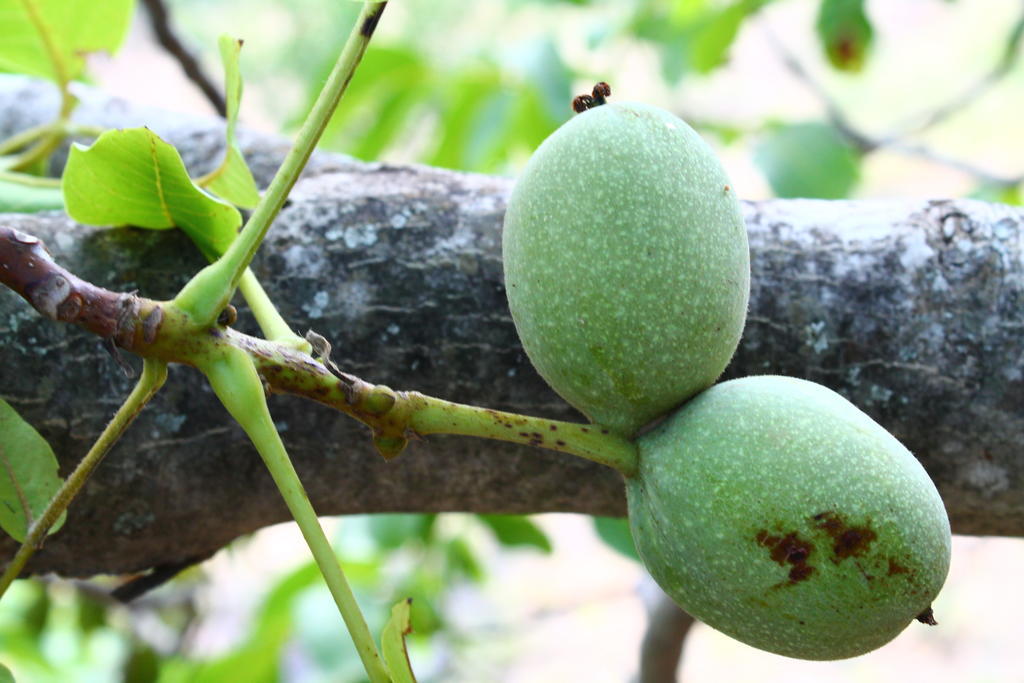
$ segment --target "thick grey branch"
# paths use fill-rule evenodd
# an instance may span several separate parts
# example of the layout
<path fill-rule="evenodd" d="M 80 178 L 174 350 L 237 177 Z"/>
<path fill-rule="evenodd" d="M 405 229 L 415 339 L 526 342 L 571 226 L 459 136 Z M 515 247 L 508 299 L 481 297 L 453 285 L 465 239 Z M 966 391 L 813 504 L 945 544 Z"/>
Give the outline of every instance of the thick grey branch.
<path fill-rule="evenodd" d="M 779 373 L 809 378 L 838 389 L 891 430 L 915 452 L 938 484 L 958 533 L 1024 535 L 1024 354 L 1020 342 L 1024 326 L 1024 211 L 979 201 L 918 201 L 893 202 L 771 201 L 744 205 L 752 248 L 753 288 L 748 329 L 728 375 Z M 311 327 L 333 343 L 335 361 L 365 379 L 465 402 L 564 419 L 575 416 L 536 376 L 517 341 L 505 303 L 500 263 L 500 223 L 511 180 L 424 168 L 365 164 L 319 155 L 271 232 L 253 267 L 288 320 L 301 330 Z M 287 518 L 284 506 L 252 448 L 193 370 L 175 367 L 169 383 L 114 450 L 72 507 L 67 525 L 35 557 L 30 569 L 75 575 L 128 571 L 204 556 L 239 535 Z M 289 397 L 273 397 L 271 407 L 316 507 L 325 514 L 395 510 L 552 511 L 623 514 L 622 484 L 615 472 L 568 456 L 471 439 L 433 436 L 390 463 L 377 457 L 362 426 L 321 406 Z M 0 291 L 0 334 L 5 350 L 0 393 L 49 438 L 66 472 L 86 450 L 130 387 L 97 339 L 78 329 L 44 319 L 12 292 Z M 59 264 L 97 285 L 156 298 L 168 298 L 204 262 L 180 233 L 80 227 L 61 216 L 3 216 L 0 222 L 43 238 Z M 151 127 L 181 146 L 196 173 L 218 162 L 221 124 L 145 112 Z M 5 90 L 0 82 L 0 133 L 40 122 L 48 95 L 27 84 Z M 143 116 L 127 105 L 84 92 L 83 122 L 124 125 Z M 285 149 L 278 140 L 247 135 L 243 141 L 260 177 L 266 178 Z M 0 558 L 10 555 L 14 545 L 0 541 Z"/>

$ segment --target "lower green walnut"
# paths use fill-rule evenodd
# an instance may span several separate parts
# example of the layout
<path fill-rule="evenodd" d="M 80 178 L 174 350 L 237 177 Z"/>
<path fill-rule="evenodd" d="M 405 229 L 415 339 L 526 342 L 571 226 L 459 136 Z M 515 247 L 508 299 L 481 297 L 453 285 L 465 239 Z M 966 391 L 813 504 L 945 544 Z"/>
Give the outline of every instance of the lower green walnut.
<path fill-rule="evenodd" d="M 637 549 L 648 570 L 666 593 L 697 619 L 751 646 L 787 656 L 815 660 L 838 659 L 860 655 L 886 644 L 916 618 L 933 624 L 930 605 L 946 578 L 950 560 L 950 528 L 941 498 L 920 463 L 892 435 L 839 395 L 817 384 L 790 378 L 761 375 L 715 385 L 692 399 L 653 431 L 639 438 L 639 472 L 627 480 L 630 522 Z"/>

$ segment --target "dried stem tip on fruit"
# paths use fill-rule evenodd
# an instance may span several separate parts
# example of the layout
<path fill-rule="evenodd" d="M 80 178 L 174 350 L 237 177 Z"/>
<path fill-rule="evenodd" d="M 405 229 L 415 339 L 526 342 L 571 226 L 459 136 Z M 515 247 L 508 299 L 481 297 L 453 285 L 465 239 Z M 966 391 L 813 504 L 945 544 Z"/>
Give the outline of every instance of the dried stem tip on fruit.
<path fill-rule="evenodd" d="M 581 113 L 589 109 L 606 104 L 607 102 L 606 98 L 611 95 L 611 89 L 609 84 L 603 81 L 595 84 L 590 94 L 583 94 L 574 98 L 572 102 L 572 109 L 577 113 Z"/>

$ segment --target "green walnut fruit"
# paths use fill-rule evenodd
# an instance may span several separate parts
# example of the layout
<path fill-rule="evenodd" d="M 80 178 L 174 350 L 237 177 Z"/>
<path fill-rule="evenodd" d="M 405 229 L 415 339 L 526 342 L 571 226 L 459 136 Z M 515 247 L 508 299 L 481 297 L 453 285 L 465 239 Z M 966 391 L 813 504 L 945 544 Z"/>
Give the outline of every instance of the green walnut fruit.
<path fill-rule="evenodd" d="M 745 228 L 735 193 L 712 151 L 686 123 L 661 109 L 641 104 L 613 102 L 580 113 L 552 134 L 531 157 L 510 197 L 504 224 L 503 247 L 506 287 L 511 312 L 525 350 L 540 374 L 562 397 L 594 421 L 627 437 L 717 380 L 735 350 L 744 325 L 749 292 L 749 255 Z"/>
<path fill-rule="evenodd" d="M 893 436 L 839 395 L 817 384 L 790 378 L 762 375 L 721 383 L 698 395 L 655 429 L 639 438 L 639 469 L 627 482 L 630 522 L 638 552 L 655 580 L 680 606 L 705 623 L 749 645 L 786 656 L 815 660 L 847 658 L 868 652 L 890 641 L 915 619 L 932 623 L 930 606 L 946 578 L 950 560 L 950 528 L 941 498 L 921 465 Z"/>

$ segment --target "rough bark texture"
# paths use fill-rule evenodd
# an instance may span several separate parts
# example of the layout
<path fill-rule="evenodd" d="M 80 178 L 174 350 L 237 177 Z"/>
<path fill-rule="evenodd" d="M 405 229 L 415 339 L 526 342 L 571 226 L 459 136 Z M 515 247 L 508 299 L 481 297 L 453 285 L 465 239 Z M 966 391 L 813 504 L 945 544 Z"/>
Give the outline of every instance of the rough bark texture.
<path fill-rule="evenodd" d="M 956 533 L 1024 535 L 1024 351 L 1019 340 L 1024 330 L 1024 210 L 972 201 L 827 202 L 802 200 L 746 203 L 753 264 L 750 318 L 743 342 L 726 375 L 781 373 L 819 381 L 843 393 L 893 432 L 920 458 L 943 494 Z M 534 372 L 519 345 L 503 296 L 499 227 L 511 180 L 424 168 L 357 163 L 335 154 L 316 157 L 253 266 L 288 321 L 301 331 L 311 327 L 332 341 L 339 365 L 365 379 L 465 402 L 565 419 L 576 417 Z M 167 386 L 108 457 L 70 511 L 67 525 L 34 557 L 29 569 L 75 575 L 132 571 L 209 554 L 239 535 L 288 517 L 257 455 L 194 370 L 174 368 Z M 311 402 L 276 396 L 270 405 L 316 508 L 325 514 L 404 510 L 506 512 L 566 511 L 618 515 L 625 512 L 622 483 L 613 471 L 567 456 L 467 438 L 429 438 L 390 463 L 378 458 L 360 424 Z M 80 458 L 131 386 L 97 340 L 74 328 L 45 321 L 12 292 L 1 291 L 0 330 L 5 362 L 0 369 L 0 394 L 45 435 L 59 455 L 64 473 Z M 204 262 L 177 231 L 86 228 L 59 216 L 6 216 L 0 221 L 44 239 L 57 261 L 95 284 L 166 299 Z M 222 123 L 144 110 L 85 91 L 78 120 L 112 126 L 146 124 L 180 147 L 195 174 L 208 169 L 220 158 Z M 47 119 L 57 102 L 51 92 L 24 80 L 0 79 L 0 137 Z M 243 134 L 242 143 L 261 181 L 267 181 L 286 147 L 279 139 Z M 0 558 L 13 552 L 14 544 L 0 539 Z"/>

